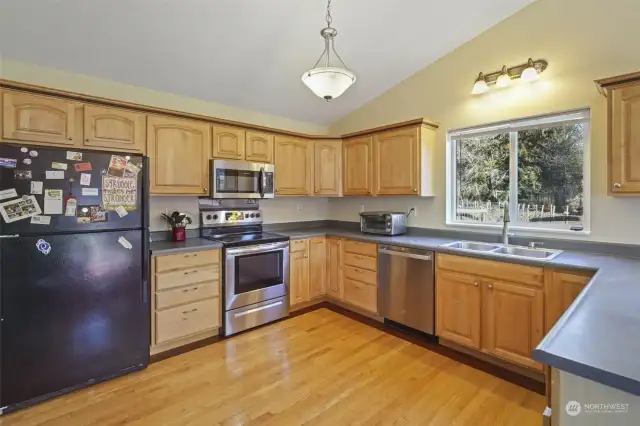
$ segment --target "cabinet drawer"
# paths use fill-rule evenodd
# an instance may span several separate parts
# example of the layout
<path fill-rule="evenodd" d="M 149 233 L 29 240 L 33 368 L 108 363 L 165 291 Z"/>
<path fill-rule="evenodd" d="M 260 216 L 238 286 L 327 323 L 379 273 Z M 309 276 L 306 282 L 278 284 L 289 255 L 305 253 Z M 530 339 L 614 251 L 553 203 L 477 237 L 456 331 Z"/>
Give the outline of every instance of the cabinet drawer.
<path fill-rule="evenodd" d="M 348 279 L 344 279 L 344 301 L 351 304 L 362 308 L 373 313 L 377 313 L 377 287 Z"/>
<path fill-rule="evenodd" d="M 155 272 L 161 272 L 176 269 L 189 268 L 211 264 L 219 264 L 220 249 L 210 250 L 187 253 L 168 255 L 162 255 L 156 256 L 155 261 L 156 261 Z"/>
<path fill-rule="evenodd" d="M 220 286 L 218 281 L 214 281 L 191 285 L 187 287 L 155 293 L 155 308 L 159 310 L 192 302 L 208 298 L 219 296 L 219 288 Z"/>
<path fill-rule="evenodd" d="M 436 265 L 439 270 L 446 270 L 487 277 L 516 283 L 525 284 L 541 287 L 543 285 L 544 277 L 543 268 L 498 261 L 484 260 L 461 256 L 442 254 L 436 255 Z"/>
<path fill-rule="evenodd" d="M 345 253 L 345 264 L 350 265 L 361 268 L 367 269 L 373 271 L 377 271 L 377 258 L 374 257 L 351 253 Z"/>
<path fill-rule="evenodd" d="M 345 240 L 345 252 L 350 253 L 365 255 L 366 256 L 377 257 L 377 244 L 371 243 L 367 243 L 349 240 Z"/>
<path fill-rule="evenodd" d="M 219 266 L 208 266 L 206 267 L 196 268 L 167 272 L 156 275 L 155 280 L 156 286 L 155 291 L 162 290 L 203 282 L 219 280 L 220 275 Z"/>
<path fill-rule="evenodd" d="M 349 279 L 354 280 L 360 281 L 377 287 L 377 272 L 354 267 L 349 265 L 344 265 L 344 276 Z"/>
<path fill-rule="evenodd" d="M 155 338 L 155 344 L 159 344 L 220 326 L 220 298 L 214 298 L 177 307 L 160 311 L 154 313 L 156 329 Z"/>
<path fill-rule="evenodd" d="M 300 239 L 298 240 L 291 240 L 290 243 L 290 253 L 296 252 L 303 251 L 308 249 L 309 240 L 307 239 Z"/>

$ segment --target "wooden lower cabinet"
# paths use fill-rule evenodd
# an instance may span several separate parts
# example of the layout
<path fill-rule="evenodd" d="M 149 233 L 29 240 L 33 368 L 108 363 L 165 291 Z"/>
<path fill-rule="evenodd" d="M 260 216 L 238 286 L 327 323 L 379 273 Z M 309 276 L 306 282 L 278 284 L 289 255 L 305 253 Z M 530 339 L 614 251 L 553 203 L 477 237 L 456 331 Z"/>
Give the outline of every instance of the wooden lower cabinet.
<path fill-rule="evenodd" d="M 482 317 L 483 324 L 482 343 L 483 349 L 491 354 L 515 363 L 542 371 L 542 365 L 531 358 L 532 352 L 541 340 L 543 336 L 543 325 L 544 311 L 542 290 L 528 287 L 513 283 L 494 281 L 484 281 L 482 285 L 483 312 Z"/>
<path fill-rule="evenodd" d="M 569 271 L 546 269 L 545 274 L 545 333 L 548 333 L 558 320 L 569 307 L 592 278 L 594 273 L 590 271 Z"/>
<path fill-rule="evenodd" d="M 326 294 L 326 241 L 325 237 L 313 237 L 315 238 L 295 240 L 291 241 L 290 246 L 289 268 L 290 272 L 289 285 L 290 305 L 293 306 L 315 299 L 322 297 Z"/>
<path fill-rule="evenodd" d="M 325 237 L 316 237 L 310 239 L 309 248 L 309 298 L 310 300 L 324 296 L 326 293 L 326 279 L 327 275 L 326 270 L 326 254 L 327 246 Z"/>
<path fill-rule="evenodd" d="M 151 261 L 152 276 L 151 343 L 150 351 L 152 355 L 210 337 L 218 335 L 221 324 L 220 271 L 220 249 L 165 255 L 153 255 Z"/>
<path fill-rule="evenodd" d="M 441 337 L 475 349 L 481 349 L 481 291 L 479 281 L 476 277 L 470 275 L 438 271 L 436 275 L 436 334 Z"/>
<path fill-rule="evenodd" d="M 327 295 L 338 300 L 344 300 L 343 279 L 343 240 L 336 238 L 327 238 L 326 264 L 327 274 Z"/>
<path fill-rule="evenodd" d="M 292 306 L 309 300 L 309 274 L 308 247 L 306 250 L 290 253 L 289 262 L 290 275 L 289 282 L 290 305 Z"/>

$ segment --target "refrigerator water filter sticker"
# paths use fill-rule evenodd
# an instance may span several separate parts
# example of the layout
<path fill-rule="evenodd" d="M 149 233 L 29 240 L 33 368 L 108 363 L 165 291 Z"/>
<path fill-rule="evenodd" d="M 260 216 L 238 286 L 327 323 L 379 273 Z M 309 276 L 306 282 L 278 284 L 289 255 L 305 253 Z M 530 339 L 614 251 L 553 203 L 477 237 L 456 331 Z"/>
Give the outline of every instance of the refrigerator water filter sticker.
<path fill-rule="evenodd" d="M 38 249 L 42 254 L 47 255 L 50 253 L 51 249 L 51 245 L 43 239 L 39 239 L 36 244 L 37 249 Z"/>
<path fill-rule="evenodd" d="M 65 163 L 56 162 L 52 162 L 51 168 L 58 170 L 66 170 L 68 169 L 68 165 Z"/>
<path fill-rule="evenodd" d="M 44 196 L 44 215 L 63 214 L 63 191 L 58 189 L 46 189 Z"/>
<path fill-rule="evenodd" d="M 121 236 L 118 238 L 118 242 L 125 248 L 130 250 L 131 248 L 132 250 L 132 245 L 125 237 Z"/>
<path fill-rule="evenodd" d="M 76 161 L 82 161 L 82 153 L 78 152 L 68 151 L 66 153 L 66 158 L 67 160 Z"/>
<path fill-rule="evenodd" d="M 92 166 L 91 163 L 87 162 L 83 163 L 78 163 L 74 164 L 74 167 L 77 173 L 78 172 L 90 171 L 92 170 Z"/>
<path fill-rule="evenodd" d="M 0 167 L 11 168 L 15 168 L 17 165 L 17 161 L 16 159 L 6 158 L 0 158 Z"/>
<path fill-rule="evenodd" d="M 51 216 L 32 216 L 31 219 L 30 223 L 33 224 L 50 225 L 51 220 Z"/>
<path fill-rule="evenodd" d="M 133 178 L 122 178 L 105 175 L 102 179 L 102 205 L 108 210 L 114 210 L 119 207 L 123 207 L 126 211 L 132 211 L 136 209 L 137 203 L 137 179 Z"/>
<path fill-rule="evenodd" d="M 89 186 L 91 181 L 91 174 L 85 173 L 81 173 L 80 178 L 80 185 L 85 186 Z"/>
<path fill-rule="evenodd" d="M 11 198 L 15 198 L 18 196 L 16 191 L 15 188 L 13 188 L 9 189 L 0 191 L 0 200 L 3 200 Z"/>
<path fill-rule="evenodd" d="M 30 189 L 31 194 L 40 195 L 43 193 L 43 182 L 41 181 L 31 181 L 31 191 Z"/>
<path fill-rule="evenodd" d="M 0 204 L 0 213 L 5 222 L 9 223 L 35 216 L 40 215 L 42 212 L 38 203 L 35 197 L 33 195 L 29 196 L 24 196 L 21 198 L 14 200 L 5 202 Z"/>
<path fill-rule="evenodd" d="M 59 180 L 64 179 L 64 171 L 60 170 L 47 170 L 45 173 L 45 178 L 53 180 L 54 179 Z"/>

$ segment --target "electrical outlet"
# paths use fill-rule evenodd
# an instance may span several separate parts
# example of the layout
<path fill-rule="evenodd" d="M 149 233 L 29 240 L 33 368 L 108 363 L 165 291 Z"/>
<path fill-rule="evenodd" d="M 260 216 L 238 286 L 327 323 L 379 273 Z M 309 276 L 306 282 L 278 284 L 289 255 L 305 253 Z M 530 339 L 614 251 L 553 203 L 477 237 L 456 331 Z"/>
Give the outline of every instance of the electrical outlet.
<path fill-rule="evenodd" d="M 417 207 L 411 207 L 413 210 L 413 215 L 416 217 L 418 217 L 418 211 Z"/>
<path fill-rule="evenodd" d="M 361 204 L 360 207 L 360 212 L 364 212 L 365 207 L 364 204 Z"/>
<path fill-rule="evenodd" d="M 302 211 L 302 207 L 301 204 L 297 204 L 296 210 L 298 214 L 299 213 Z"/>

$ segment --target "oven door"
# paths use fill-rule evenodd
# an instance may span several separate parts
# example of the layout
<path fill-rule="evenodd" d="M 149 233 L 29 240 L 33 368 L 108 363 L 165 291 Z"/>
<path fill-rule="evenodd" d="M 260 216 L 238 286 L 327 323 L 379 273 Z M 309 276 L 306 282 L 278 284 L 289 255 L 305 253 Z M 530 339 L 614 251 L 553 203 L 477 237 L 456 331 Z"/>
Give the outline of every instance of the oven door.
<path fill-rule="evenodd" d="M 288 295 L 289 281 L 289 242 L 272 243 L 226 249 L 225 276 L 225 308 L 229 310 Z"/>
<path fill-rule="evenodd" d="M 238 198 L 242 199 L 253 198 L 274 198 L 274 164 L 268 164 L 229 160 L 211 160 L 211 194 L 212 198 Z"/>

